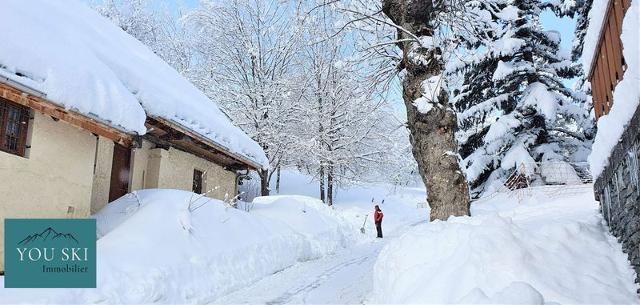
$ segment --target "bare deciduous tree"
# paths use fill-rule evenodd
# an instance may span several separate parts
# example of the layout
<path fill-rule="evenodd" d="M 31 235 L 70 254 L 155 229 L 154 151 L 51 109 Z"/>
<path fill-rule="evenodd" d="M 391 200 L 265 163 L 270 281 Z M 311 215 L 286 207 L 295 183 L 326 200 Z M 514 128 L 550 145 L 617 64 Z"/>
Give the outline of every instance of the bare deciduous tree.
<path fill-rule="evenodd" d="M 281 165 L 289 148 L 290 140 L 288 128 L 292 126 L 291 120 L 297 118 L 293 113 L 297 107 L 294 87 L 298 84 L 294 69 L 294 60 L 300 45 L 300 28 L 292 14 L 292 10 L 287 4 L 274 1 L 246 0 L 225 1 L 207 1 L 199 8 L 189 14 L 186 19 L 198 31 L 199 42 L 197 48 L 205 62 L 203 66 L 209 69 L 209 73 L 203 73 L 204 82 L 208 82 L 207 93 L 220 103 L 235 123 L 251 136 L 264 149 L 272 168 L 260 171 L 262 195 L 269 195 L 269 182 L 273 174 Z"/>
<path fill-rule="evenodd" d="M 431 219 L 446 219 L 450 216 L 469 215 L 469 193 L 466 180 L 460 168 L 456 142 L 454 136 L 457 125 L 456 113 L 449 105 L 443 77 L 443 72 L 450 41 L 445 36 L 454 29 L 463 32 L 466 26 L 463 2 L 457 1 L 401 0 L 346 0 L 325 2 L 327 6 L 334 8 L 348 15 L 348 20 L 339 30 L 352 26 L 361 30 L 369 46 L 362 49 L 369 60 L 374 59 L 379 65 L 376 75 L 379 81 L 391 74 L 399 72 L 402 80 L 403 98 L 407 113 L 407 122 L 413 154 L 417 162 L 420 173 L 428 191 L 427 200 L 431 208 Z M 390 49 L 396 45 L 402 52 L 398 58 Z M 394 35 L 380 34 L 381 30 Z"/>

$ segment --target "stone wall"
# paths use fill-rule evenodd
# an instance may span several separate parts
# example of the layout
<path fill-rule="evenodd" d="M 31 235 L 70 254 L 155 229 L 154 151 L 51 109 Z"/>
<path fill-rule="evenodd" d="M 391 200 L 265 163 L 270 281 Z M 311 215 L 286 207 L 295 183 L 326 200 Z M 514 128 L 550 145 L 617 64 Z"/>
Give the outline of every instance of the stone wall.
<path fill-rule="evenodd" d="M 619 142 L 614 149 L 609 160 L 609 164 L 595 182 L 594 189 L 596 198 L 600 201 L 601 211 L 612 233 L 622 244 L 624 252 L 628 254 L 629 261 L 637 273 L 636 282 L 640 283 L 640 107 L 639 107 Z"/>

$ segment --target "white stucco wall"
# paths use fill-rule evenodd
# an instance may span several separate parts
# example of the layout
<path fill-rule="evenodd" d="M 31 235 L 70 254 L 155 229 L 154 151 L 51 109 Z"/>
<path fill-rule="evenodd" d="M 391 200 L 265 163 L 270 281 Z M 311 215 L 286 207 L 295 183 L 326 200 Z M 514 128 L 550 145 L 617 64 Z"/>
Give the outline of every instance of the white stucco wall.
<path fill-rule="evenodd" d="M 94 171 L 91 198 L 91 214 L 92 214 L 98 211 L 108 203 L 109 195 L 112 162 L 113 158 L 114 142 L 107 138 L 100 136 L 97 145 L 95 153 Z"/>
<path fill-rule="evenodd" d="M 0 152 L 0 229 L 0 271 L 4 269 L 4 218 L 49 218 L 86 217 L 102 208 L 108 201 L 114 142 L 102 137 L 97 137 L 89 132 L 40 114 L 36 113 L 30 124 L 30 132 L 28 140 L 31 146 L 25 158 L 6 153 Z M 223 199 L 227 193 L 231 197 L 236 196 L 236 173 L 226 170 L 221 166 L 186 152 L 172 148 L 168 150 L 158 148 L 144 139 L 140 148 L 133 148 L 131 162 L 130 191 L 152 188 L 168 188 L 192 191 L 193 171 L 197 169 L 206 172 L 203 183 L 203 191 L 214 190 L 206 195 L 212 198 Z"/>
<path fill-rule="evenodd" d="M 133 191 L 148 188 L 157 188 L 157 178 L 149 177 L 148 167 L 150 155 L 154 145 L 150 142 L 146 140 L 143 140 L 141 146 L 142 147 L 132 148 L 131 168 L 130 191 Z"/>
<path fill-rule="evenodd" d="M 194 169 L 206 172 L 203 183 L 203 191 L 214 190 L 207 194 L 208 197 L 219 199 L 224 199 L 226 193 L 231 197 L 236 196 L 236 173 L 228 171 L 219 165 L 196 156 L 177 149 L 172 148 L 165 150 L 159 148 L 151 150 L 151 156 L 148 170 L 150 173 L 157 172 L 158 182 L 156 187 L 161 188 L 169 188 L 192 191 L 193 175 Z"/>
<path fill-rule="evenodd" d="M 0 270 L 4 270 L 4 218 L 46 218 L 85 217 L 89 215 L 93 180 L 93 169 L 96 145 L 96 137 L 90 133 L 61 122 L 57 122 L 49 117 L 36 113 L 31 122 L 30 148 L 27 159 L 0 151 L 0 230 Z M 67 214 L 70 207 L 74 210 L 72 214 Z"/>

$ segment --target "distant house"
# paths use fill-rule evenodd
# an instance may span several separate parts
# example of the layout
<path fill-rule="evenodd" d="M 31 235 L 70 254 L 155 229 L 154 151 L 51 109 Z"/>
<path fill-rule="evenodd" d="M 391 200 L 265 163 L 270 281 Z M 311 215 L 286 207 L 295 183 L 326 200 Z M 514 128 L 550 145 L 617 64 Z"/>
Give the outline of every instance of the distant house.
<path fill-rule="evenodd" d="M 151 188 L 171 188 L 191 191 L 219 199 L 236 196 L 239 175 L 268 166 L 263 150 L 224 115 L 212 101 L 142 44 L 81 3 L 74 1 L 8 1 L 0 12 L 0 27 L 12 31 L 0 31 L 0 114 L 0 221 L 0 272 L 3 268 L 4 218 L 86 217 L 108 203 L 132 191 Z"/>
<path fill-rule="evenodd" d="M 585 57 L 588 78 L 591 84 L 593 105 L 598 125 L 598 130 L 590 160 L 591 168 L 596 178 L 594 188 L 596 198 L 600 203 L 602 213 L 614 236 L 618 238 L 632 265 L 639 276 L 635 281 L 640 283 L 640 109 L 640 93 L 640 77 L 638 61 L 640 54 L 638 38 L 640 34 L 639 30 L 640 6 L 637 0 L 593 1 L 589 27 L 584 51 L 593 52 L 593 56 Z"/>

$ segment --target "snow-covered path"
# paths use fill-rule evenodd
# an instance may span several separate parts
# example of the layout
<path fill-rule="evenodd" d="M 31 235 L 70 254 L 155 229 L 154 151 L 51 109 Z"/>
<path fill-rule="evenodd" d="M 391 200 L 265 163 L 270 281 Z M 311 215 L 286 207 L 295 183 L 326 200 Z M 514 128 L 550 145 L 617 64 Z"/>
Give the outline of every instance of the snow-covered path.
<path fill-rule="evenodd" d="M 213 303 L 222 304 L 240 304 L 244 303 L 257 304 L 361 304 L 366 301 L 373 287 L 373 268 L 378 255 L 385 244 L 405 231 L 398 230 L 387 235 L 382 239 L 374 239 L 319 259 L 300 263 L 265 278 L 249 286 L 218 299 Z"/>

